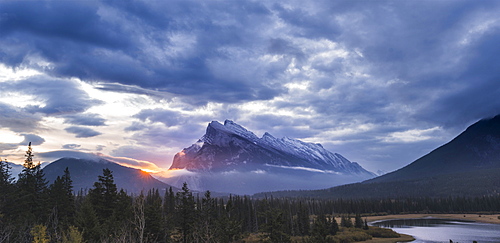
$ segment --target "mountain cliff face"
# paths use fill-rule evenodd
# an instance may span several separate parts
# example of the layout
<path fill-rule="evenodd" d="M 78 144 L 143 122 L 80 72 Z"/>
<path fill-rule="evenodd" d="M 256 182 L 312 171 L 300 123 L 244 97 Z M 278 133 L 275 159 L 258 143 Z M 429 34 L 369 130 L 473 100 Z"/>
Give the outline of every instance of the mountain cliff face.
<path fill-rule="evenodd" d="M 372 176 L 375 175 L 362 168 L 359 164 L 351 162 L 338 153 L 333 153 L 325 149 L 319 144 L 307 143 L 286 137 L 284 138 L 276 138 L 266 132 L 261 139 L 256 135 L 230 120 L 226 120 L 223 125 L 216 121 L 211 122 L 208 126 L 205 135 L 196 143 L 176 154 L 170 169 L 186 169 L 192 171 L 206 171 L 217 172 L 215 171 L 245 170 L 250 171 L 258 168 L 273 167 L 318 170 L 342 174 L 352 174 Z"/>
<path fill-rule="evenodd" d="M 318 189 L 372 178 L 376 175 L 366 170 L 356 163 L 351 162 L 339 154 L 328 151 L 319 144 L 307 143 L 289 138 L 276 138 L 267 132 L 260 138 L 243 127 L 227 119 L 223 124 L 216 121 L 209 123 L 205 133 L 196 143 L 176 154 L 169 170 L 177 170 L 182 169 L 191 172 L 189 176 L 173 177 L 162 180 L 168 183 L 180 187 L 182 182 L 186 182 L 197 190 L 206 190 L 244 194 L 275 190 L 306 189 Z"/>

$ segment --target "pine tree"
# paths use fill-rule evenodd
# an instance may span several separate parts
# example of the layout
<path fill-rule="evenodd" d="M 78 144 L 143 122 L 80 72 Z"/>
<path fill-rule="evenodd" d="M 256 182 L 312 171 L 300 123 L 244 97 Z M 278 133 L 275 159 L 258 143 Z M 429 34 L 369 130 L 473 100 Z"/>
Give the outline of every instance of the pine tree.
<path fill-rule="evenodd" d="M 363 228 L 363 225 L 364 223 L 362 219 L 360 214 L 356 214 L 355 216 L 355 220 L 354 227 L 357 228 Z"/>
<path fill-rule="evenodd" d="M 327 241 L 327 237 L 330 231 L 330 226 L 324 214 L 319 214 L 314 221 L 312 228 L 311 235 L 313 242 L 325 242 Z"/>
<path fill-rule="evenodd" d="M 235 201 L 232 194 L 224 205 L 224 200 L 220 199 L 218 206 L 214 199 L 214 209 L 218 211 L 218 217 L 215 221 L 215 241 L 223 243 L 235 242 L 239 239 L 241 231 L 241 222 L 238 217 L 238 211 L 235 204 Z"/>
<path fill-rule="evenodd" d="M 277 208 L 270 207 L 270 205 L 266 205 L 267 210 L 262 213 L 265 219 L 264 223 L 261 228 L 261 230 L 270 242 L 290 242 L 290 235 L 286 234 L 284 228 L 285 224 L 282 210 Z"/>
<path fill-rule="evenodd" d="M 164 222 L 162 219 L 162 199 L 159 193 L 158 189 L 150 189 L 145 199 L 145 207 L 144 211 L 145 215 L 146 229 L 145 233 L 146 237 L 149 241 L 153 241 L 156 242 L 162 239 L 164 234 Z"/>
<path fill-rule="evenodd" d="M 330 230 L 329 234 L 331 235 L 335 235 L 337 234 L 339 230 L 339 226 L 334 216 L 333 215 L 330 219 Z"/>
<path fill-rule="evenodd" d="M 352 221 L 350 217 L 345 215 L 344 214 L 341 218 L 341 226 L 344 227 L 348 228 L 353 227 Z"/>
<path fill-rule="evenodd" d="M 98 181 L 94 183 L 93 189 L 90 189 L 88 196 L 96 212 L 100 219 L 100 223 L 103 223 L 104 220 L 110 218 L 113 214 L 117 201 L 117 187 L 115 183 L 113 178 L 112 171 L 107 168 L 103 170 L 103 175 L 98 175 Z"/>
<path fill-rule="evenodd" d="M 68 167 L 64 170 L 64 174 L 62 177 L 58 176 L 54 182 L 50 187 L 49 192 L 51 203 L 51 205 L 56 213 L 58 220 L 64 231 L 71 225 L 73 225 L 74 216 L 75 208 L 75 204 L 72 187 L 73 189 L 70 173 Z"/>
<path fill-rule="evenodd" d="M 176 225 L 175 220 L 176 219 L 175 215 L 175 205 L 176 199 L 172 187 L 170 187 L 165 193 L 163 203 L 163 218 L 165 230 L 164 240 L 166 241 L 170 236 L 170 232 L 174 227 Z"/>
<path fill-rule="evenodd" d="M 13 181 L 14 179 L 11 175 L 11 167 L 6 160 L 4 161 L 3 162 L 0 158 L 0 219 L 8 210 L 9 212 L 9 207 L 11 207 L 8 202 L 12 200 L 14 187 Z"/>
<path fill-rule="evenodd" d="M 216 230 L 215 223 L 216 217 L 215 200 L 211 196 L 210 191 L 206 191 L 200 205 L 199 212 L 199 216 L 198 220 L 196 224 L 195 236 L 196 240 L 203 242 L 214 242 L 216 238 Z"/>
<path fill-rule="evenodd" d="M 92 206 L 95 211 L 99 221 L 100 226 L 100 230 L 102 231 L 106 238 L 102 238 L 101 240 L 106 240 L 110 238 L 116 237 L 118 230 L 124 225 L 116 217 L 125 212 L 117 212 L 118 195 L 116 183 L 115 185 L 112 171 L 107 168 L 103 170 L 103 174 L 98 176 L 98 181 L 94 183 L 93 188 L 89 190 L 88 197 Z"/>
<path fill-rule="evenodd" d="M 194 198 L 186 183 L 184 181 L 181 191 L 177 192 L 176 199 L 177 203 L 176 204 L 176 221 L 178 225 L 180 232 L 182 236 L 182 242 L 186 243 L 191 242 L 193 230 L 193 226 L 196 218 L 195 203 Z"/>
<path fill-rule="evenodd" d="M 19 175 L 19 178 L 16 183 L 18 190 L 19 196 L 17 197 L 16 208 L 15 212 L 20 216 L 21 220 L 26 220 L 29 222 L 43 222 L 47 219 L 49 212 L 47 182 L 42 169 L 40 163 L 35 165 L 33 162 L 33 155 L 30 141 L 25 157 L 24 167 L 22 171 Z"/>
<path fill-rule="evenodd" d="M 4 189 L 11 186 L 13 183 L 14 178 L 12 178 L 12 176 L 11 172 L 12 168 L 7 161 L 7 160 L 4 161 L 0 159 L 0 190 Z"/>
<path fill-rule="evenodd" d="M 88 242 L 100 242 L 100 238 L 102 234 L 101 224 L 99 223 L 99 219 L 90 201 L 89 197 L 86 197 L 83 201 L 79 207 L 76 212 L 75 221 L 76 226 L 83 232 L 83 238 Z"/>
<path fill-rule="evenodd" d="M 299 203 L 299 208 L 297 214 L 297 220 L 298 234 L 302 236 L 309 235 L 310 230 L 310 226 L 309 213 L 306 207 L 300 202 Z"/>
<path fill-rule="evenodd" d="M 13 182 L 13 178 L 11 176 L 11 167 L 6 160 L 4 161 L 0 160 L 0 242 L 9 242 L 10 235 L 12 235 L 12 228 L 9 221 L 3 219 L 9 219 L 13 217 L 12 215 L 14 205 L 13 204 L 15 190 Z"/>

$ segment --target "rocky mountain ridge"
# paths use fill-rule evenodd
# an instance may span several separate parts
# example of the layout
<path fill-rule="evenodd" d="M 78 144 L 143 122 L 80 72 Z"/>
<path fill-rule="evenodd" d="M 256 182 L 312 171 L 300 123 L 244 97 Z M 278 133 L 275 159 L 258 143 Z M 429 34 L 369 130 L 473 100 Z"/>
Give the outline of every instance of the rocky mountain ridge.
<path fill-rule="evenodd" d="M 216 121 L 211 122 L 207 127 L 206 132 L 196 143 L 176 154 L 170 169 L 185 169 L 193 171 L 251 170 L 265 166 L 270 167 L 281 167 L 300 168 L 325 171 L 330 173 L 351 174 L 374 176 L 374 174 L 366 170 L 356 163 L 351 162 L 340 154 L 331 152 L 327 150 L 320 144 L 308 143 L 298 140 L 286 137 L 282 138 L 276 138 L 267 132 L 260 138 L 250 131 L 230 120 L 226 120 L 223 125 Z"/>

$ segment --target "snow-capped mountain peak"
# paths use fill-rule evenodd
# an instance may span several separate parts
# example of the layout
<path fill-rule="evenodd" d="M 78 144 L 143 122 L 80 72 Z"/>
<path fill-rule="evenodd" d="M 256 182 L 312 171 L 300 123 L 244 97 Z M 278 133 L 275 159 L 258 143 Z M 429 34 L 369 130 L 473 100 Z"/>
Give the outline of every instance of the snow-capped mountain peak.
<path fill-rule="evenodd" d="M 180 152 L 175 156 L 171 169 L 185 169 L 195 171 L 209 171 L 250 170 L 267 165 L 311 168 L 312 169 L 333 171 L 345 174 L 358 174 L 375 175 L 367 171 L 357 164 L 351 162 L 341 155 L 337 153 L 333 153 L 325 149 L 321 144 L 304 142 L 290 137 L 276 138 L 267 132 L 260 138 L 250 131 L 230 120 L 225 120 L 224 125 L 214 120 L 208 124 L 205 135 L 196 143 Z"/>
<path fill-rule="evenodd" d="M 196 143 L 176 154 L 170 169 L 174 170 L 181 169 L 190 174 L 179 177 L 173 177 L 165 181 L 181 187 L 183 182 L 188 181 L 195 184 L 197 190 L 210 190 L 237 193 L 252 193 L 269 190 L 312 189 L 317 189 L 329 187 L 336 185 L 362 181 L 374 177 L 374 174 L 362 168 L 359 164 L 351 162 L 340 154 L 328 151 L 321 144 L 304 142 L 290 137 L 277 138 L 266 132 L 259 138 L 252 132 L 230 120 L 226 120 L 224 124 L 214 121 L 208 124 L 206 132 Z"/>

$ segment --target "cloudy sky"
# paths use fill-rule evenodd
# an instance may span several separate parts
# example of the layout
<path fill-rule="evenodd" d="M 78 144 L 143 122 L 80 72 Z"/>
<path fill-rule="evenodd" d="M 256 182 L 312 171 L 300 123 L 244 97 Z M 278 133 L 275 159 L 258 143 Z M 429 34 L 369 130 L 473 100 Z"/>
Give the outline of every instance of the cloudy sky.
<path fill-rule="evenodd" d="M 340 154 L 372 171 L 389 171 L 402 167 L 456 136 L 468 126 L 480 119 L 500 114 L 500 1 L 270 1 L 170 1 L 0 1 L 0 158 L 21 164 L 27 143 L 32 141 L 36 161 L 51 161 L 64 156 L 90 156 L 96 154 L 126 164 L 156 170 L 169 167 L 174 154 L 199 139 L 210 121 L 230 119 L 261 136 L 266 131 L 277 137 L 285 136 L 322 144 L 326 148 Z"/>

